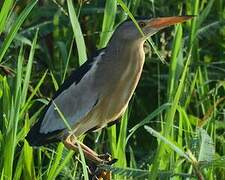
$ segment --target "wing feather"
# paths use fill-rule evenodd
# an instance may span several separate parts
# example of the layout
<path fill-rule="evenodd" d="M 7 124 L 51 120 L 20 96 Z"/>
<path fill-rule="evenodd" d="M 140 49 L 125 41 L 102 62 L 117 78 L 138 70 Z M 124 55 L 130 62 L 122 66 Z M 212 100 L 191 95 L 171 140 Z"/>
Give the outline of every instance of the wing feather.
<path fill-rule="evenodd" d="M 82 79 L 78 84 L 73 84 L 66 90 L 61 93 L 58 97 L 54 99 L 52 104 L 51 105 L 48 109 L 42 123 L 40 131 L 42 133 L 46 133 L 65 128 L 65 124 L 61 118 L 55 107 L 56 106 L 63 115 L 71 127 L 76 123 L 82 118 L 90 112 L 98 100 L 99 95 L 97 91 L 93 91 L 94 79 L 95 66 L 93 66 Z"/>
<path fill-rule="evenodd" d="M 69 78 L 63 83 L 53 97 L 52 101 L 46 106 L 39 120 L 30 130 L 26 138 L 31 145 L 37 146 L 57 141 L 61 138 L 62 134 L 66 127 L 55 107 L 54 102 L 68 122 L 71 127 L 76 123 L 83 117 L 90 112 L 97 103 L 99 96 L 98 91 L 94 87 L 95 81 L 94 77 L 95 71 L 97 67 L 97 63 L 99 59 L 104 52 L 104 49 L 99 51 L 97 58 L 91 58 L 87 61 L 79 68 L 73 72 Z"/>

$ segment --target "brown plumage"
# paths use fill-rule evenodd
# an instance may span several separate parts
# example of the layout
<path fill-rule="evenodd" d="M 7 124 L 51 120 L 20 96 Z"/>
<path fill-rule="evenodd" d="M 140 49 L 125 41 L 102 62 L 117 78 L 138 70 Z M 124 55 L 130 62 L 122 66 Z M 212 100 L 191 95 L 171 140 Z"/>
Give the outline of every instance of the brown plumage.
<path fill-rule="evenodd" d="M 157 32 L 161 29 L 173 24 L 181 22 L 191 18 L 193 16 L 184 16 L 180 17 L 155 18 L 148 20 L 137 20 L 143 32 L 143 34 L 139 31 L 132 21 L 127 21 L 121 24 L 115 31 L 106 48 L 100 51 L 98 55 L 89 59 L 86 63 L 73 73 L 69 79 L 65 82 L 56 94 L 53 99 L 46 108 L 37 124 L 33 126 L 27 136 L 27 139 L 30 145 L 41 145 L 60 140 L 64 141 L 65 145 L 69 148 L 76 149 L 77 147 L 75 144 L 79 141 L 75 138 L 92 129 L 101 129 L 119 118 L 124 112 L 134 92 L 140 78 L 144 63 L 145 56 L 144 53 L 143 46 L 146 39 Z M 107 161 L 107 159 L 99 158 L 97 154 L 84 145 L 82 143 L 82 148 L 88 158 L 97 162 Z M 73 128 L 70 132 L 62 120 L 59 114 L 55 108 L 55 104 L 64 116 L 68 123 Z"/>

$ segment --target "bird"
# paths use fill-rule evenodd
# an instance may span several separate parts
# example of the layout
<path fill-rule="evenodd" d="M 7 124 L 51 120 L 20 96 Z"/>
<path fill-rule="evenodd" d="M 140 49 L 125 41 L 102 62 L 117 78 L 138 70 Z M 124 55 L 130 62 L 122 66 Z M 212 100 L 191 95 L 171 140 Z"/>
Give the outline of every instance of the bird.
<path fill-rule="evenodd" d="M 123 115 L 134 92 L 138 84 L 143 68 L 145 60 L 144 45 L 145 41 L 160 30 L 175 24 L 184 22 L 194 17 L 190 15 L 180 16 L 160 17 L 144 19 L 138 19 L 136 24 L 131 20 L 127 20 L 121 23 L 114 31 L 106 47 L 98 51 L 96 55 L 88 58 L 86 62 L 74 71 L 64 82 L 43 110 L 37 122 L 31 128 L 26 137 L 26 139 L 31 146 L 40 146 L 61 141 L 67 148 L 77 151 L 79 147 L 82 149 L 86 158 L 98 164 L 113 162 L 108 154 L 99 154 L 78 140 L 78 137 L 90 131 L 97 131 L 105 127 L 109 124 L 113 124 Z"/>

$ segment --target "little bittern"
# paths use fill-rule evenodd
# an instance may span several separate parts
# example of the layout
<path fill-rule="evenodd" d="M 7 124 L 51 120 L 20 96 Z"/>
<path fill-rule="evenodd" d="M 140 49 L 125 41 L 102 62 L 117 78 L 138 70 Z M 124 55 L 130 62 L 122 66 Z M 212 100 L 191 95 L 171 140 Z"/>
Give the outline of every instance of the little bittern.
<path fill-rule="evenodd" d="M 63 141 L 66 147 L 70 149 L 77 150 L 79 144 L 87 158 L 97 163 L 108 163 L 107 157 L 98 154 L 77 140 L 77 137 L 91 130 L 96 131 L 107 126 L 107 124 L 111 123 L 120 118 L 126 109 L 138 83 L 142 72 L 145 56 L 143 48 L 144 43 L 148 37 L 154 34 L 160 30 L 166 27 L 174 24 L 184 22 L 194 16 L 176 16 L 174 17 L 164 17 L 148 19 L 142 19 L 137 21 L 143 33 L 141 33 L 132 21 L 125 21 L 117 27 L 110 40 L 107 46 L 103 49 L 94 57 L 90 58 L 79 68 L 74 71 L 70 77 L 66 80 L 46 107 L 39 120 L 31 129 L 26 138 L 31 146 L 39 146 L 58 141 Z M 60 114 L 64 116 L 72 130 L 68 129 Z M 61 113 L 57 110 L 58 108 Z"/>

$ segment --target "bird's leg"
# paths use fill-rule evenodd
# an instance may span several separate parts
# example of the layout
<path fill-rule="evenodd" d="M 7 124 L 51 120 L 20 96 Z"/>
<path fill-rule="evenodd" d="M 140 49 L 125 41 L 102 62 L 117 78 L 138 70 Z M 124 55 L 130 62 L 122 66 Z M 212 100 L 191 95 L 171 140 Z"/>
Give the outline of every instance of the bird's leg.
<path fill-rule="evenodd" d="M 79 144 L 86 158 L 90 160 L 91 161 L 95 162 L 97 164 L 113 164 L 113 163 L 115 160 L 111 162 L 111 158 L 110 155 L 99 155 L 94 151 L 84 144 L 78 140 L 75 136 L 71 134 L 63 141 L 64 145 L 69 149 L 73 149 L 71 150 L 78 151 L 79 149 L 78 143 Z"/>

